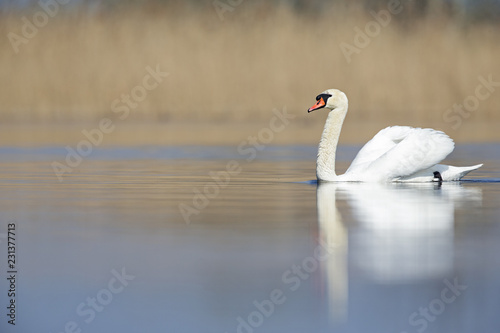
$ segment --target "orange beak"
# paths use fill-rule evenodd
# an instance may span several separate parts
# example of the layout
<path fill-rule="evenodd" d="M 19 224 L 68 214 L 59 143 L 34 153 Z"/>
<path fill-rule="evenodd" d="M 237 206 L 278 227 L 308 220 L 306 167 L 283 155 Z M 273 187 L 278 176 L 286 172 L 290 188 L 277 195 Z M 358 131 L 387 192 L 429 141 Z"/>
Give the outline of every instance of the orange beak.
<path fill-rule="evenodd" d="M 322 97 L 316 102 L 316 104 L 308 109 L 308 113 L 313 111 L 319 109 L 323 108 L 326 104 Z"/>

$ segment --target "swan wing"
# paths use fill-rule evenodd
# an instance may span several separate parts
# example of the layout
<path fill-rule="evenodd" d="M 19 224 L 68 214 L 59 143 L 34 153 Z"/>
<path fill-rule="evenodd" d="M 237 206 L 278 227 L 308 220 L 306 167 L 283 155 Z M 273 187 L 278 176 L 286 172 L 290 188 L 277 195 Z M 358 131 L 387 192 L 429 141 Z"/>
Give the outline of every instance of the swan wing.
<path fill-rule="evenodd" d="M 409 134 L 416 129 L 408 126 L 392 126 L 381 130 L 368 142 L 363 146 L 354 159 L 346 173 L 359 173 L 365 171 L 368 166 L 392 149 L 409 135 Z"/>
<path fill-rule="evenodd" d="M 454 150 L 454 142 L 445 133 L 431 129 L 410 128 L 402 140 L 395 143 L 393 147 L 388 150 L 383 154 L 368 165 L 365 170 L 365 175 L 374 180 L 385 181 L 389 181 L 408 176 L 433 166 L 440 162 Z"/>

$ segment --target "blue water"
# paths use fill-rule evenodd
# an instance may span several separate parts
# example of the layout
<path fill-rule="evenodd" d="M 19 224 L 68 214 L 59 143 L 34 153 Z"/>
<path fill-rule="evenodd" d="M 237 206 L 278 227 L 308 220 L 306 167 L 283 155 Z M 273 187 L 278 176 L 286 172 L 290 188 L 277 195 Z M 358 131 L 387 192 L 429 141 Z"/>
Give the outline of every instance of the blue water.
<path fill-rule="evenodd" d="M 80 329 L 84 332 L 394 332 L 499 332 L 498 311 L 500 307 L 500 183 L 500 151 L 497 144 L 459 145 L 446 162 L 456 165 L 486 164 L 462 182 L 440 184 L 334 184 L 318 185 L 314 183 L 316 146 L 273 146 L 259 152 L 253 161 L 241 156 L 234 147 L 152 147 L 95 149 L 59 181 L 51 165 L 53 161 L 64 163 L 67 151 L 64 147 L 30 148 L 0 148 L 0 267 L 3 278 L 0 283 L 1 332 L 62 332 Z M 7 260 L 7 224 L 15 224 L 16 289 L 16 326 L 10 325 L 5 315 L 10 301 Z M 338 171 L 345 170 L 359 147 L 342 147 L 338 151 Z"/>

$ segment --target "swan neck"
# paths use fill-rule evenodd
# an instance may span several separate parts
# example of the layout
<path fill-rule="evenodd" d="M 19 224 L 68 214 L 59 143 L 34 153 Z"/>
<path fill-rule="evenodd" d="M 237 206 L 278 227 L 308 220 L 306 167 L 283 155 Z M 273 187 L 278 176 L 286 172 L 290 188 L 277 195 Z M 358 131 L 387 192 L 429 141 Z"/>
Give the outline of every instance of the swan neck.
<path fill-rule="evenodd" d="M 336 151 L 342 127 L 347 111 L 347 104 L 330 111 L 330 112 L 327 118 L 318 149 L 317 168 L 317 176 L 318 180 L 333 181 L 337 178 L 335 171 L 335 167 Z"/>

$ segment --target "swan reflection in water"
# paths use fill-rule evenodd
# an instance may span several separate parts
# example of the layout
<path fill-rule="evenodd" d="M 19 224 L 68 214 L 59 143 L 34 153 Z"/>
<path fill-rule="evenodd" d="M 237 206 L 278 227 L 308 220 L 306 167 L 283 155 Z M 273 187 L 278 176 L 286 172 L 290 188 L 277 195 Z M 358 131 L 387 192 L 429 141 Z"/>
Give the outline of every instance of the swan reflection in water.
<path fill-rule="evenodd" d="M 317 206 L 320 237 L 322 241 L 335 250 L 323 264 L 324 279 L 327 285 L 330 317 L 334 322 L 345 321 L 347 313 L 349 282 L 354 277 L 373 284 L 389 284 L 414 283 L 427 280 L 440 279 L 453 274 L 454 213 L 458 207 L 466 208 L 472 205 L 480 205 L 482 199 L 481 190 L 477 188 L 464 187 L 458 183 L 424 183 L 416 184 L 388 183 L 320 183 L 317 187 Z"/>

